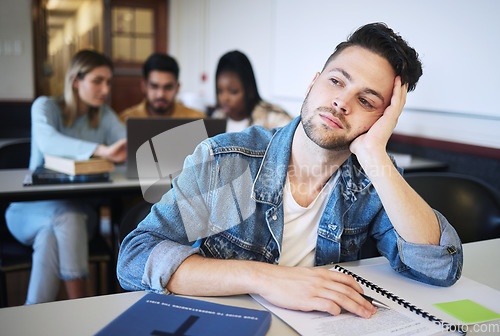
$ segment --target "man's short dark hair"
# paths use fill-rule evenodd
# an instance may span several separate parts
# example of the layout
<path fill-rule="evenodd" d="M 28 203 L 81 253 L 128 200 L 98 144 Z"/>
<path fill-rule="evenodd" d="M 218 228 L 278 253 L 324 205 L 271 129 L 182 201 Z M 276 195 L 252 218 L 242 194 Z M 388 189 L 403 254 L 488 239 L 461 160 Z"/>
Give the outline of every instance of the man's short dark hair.
<path fill-rule="evenodd" d="M 329 57 L 323 69 L 340 53 L 347 48 L 353 46 L 359 46 L 367 49 L 385 58 L 391 65 L 395 72 L 396 76 L 400 76 L 403 85 L 408 83 L 408 91 L 414 90 L 419 79 L 422 74 L 422 65 L 418 57 L 418 53 L 411 47 L 407 43 L 401 36 L 396 33 L 384 23 L 378 22 L 365 25 L 357 29 L 354 33 L 350 35 L 346 41 L 338 44 L 333 54 Z"/>
<path fill-rule="evenodd" d="M 151 71 L 162 71 L 172 73 L 175 77 L 176 81 L 178 81 L 179 73 L 179 67 L 177 61 L 172 57 L 166 54 L 162 53 L 155 53 L 148 57 L 148 58 L 143 65 L 143 75 L 145 80 L 147 80 L 149 75 Z"/>

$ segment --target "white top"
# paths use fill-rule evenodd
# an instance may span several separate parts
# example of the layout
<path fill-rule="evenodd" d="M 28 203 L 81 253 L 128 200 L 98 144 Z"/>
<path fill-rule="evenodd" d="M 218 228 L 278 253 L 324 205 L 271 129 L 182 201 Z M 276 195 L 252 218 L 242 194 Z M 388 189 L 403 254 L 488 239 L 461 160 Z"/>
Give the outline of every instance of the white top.
<path fill-rule="evenodd" d="M 300 206 L 294 199 L 291 193 L 290 184 L 288 176 L 285 185 L 283 197 L 284 221 L 284 227 L 281 256 L 279 261 L 279 265 L 290 266 L 314 266 L 315 249 L 317 240 L 317 232 L 320 220 L 329 198 L 331 192 L 339 177 L 339 172 L 332 176 L 317 196 L 315 200 L 307 207 Z"/>
<path fill-rule="evenodd" d="M 250 119 L 246 118 L 240 121 L 236 121 L 231 119 L 232 118 L 227 118 L 227 121 L 226 132 L 230 133 L 231 132 L 239 132 L 244 130 L 248 127 L 250 126 Z"/>

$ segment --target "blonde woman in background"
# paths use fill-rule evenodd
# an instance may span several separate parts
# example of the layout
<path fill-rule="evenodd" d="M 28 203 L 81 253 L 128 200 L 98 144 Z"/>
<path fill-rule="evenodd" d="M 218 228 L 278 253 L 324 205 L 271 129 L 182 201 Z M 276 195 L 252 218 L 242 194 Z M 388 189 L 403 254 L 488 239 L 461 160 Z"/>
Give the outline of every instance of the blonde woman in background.
<path fill-rule="evenodd" d="M 66 74 L 64 96 L 59 98 L 42 96 L 35 100 L 32 106 L 32 129 L 30 167 L 31 171 L 44 164 L 43 154 L 67 157 L 78 160 L 84 160 L 93 157 L 103 157 L 115 162 L 123 162 L 126 158 L 126 130 L 113 111 L 106 103 L 109 95 L 113 68 L 111 61 L 105 56 L 97 52 L 89 50 L 82 50 L 73 57 Z M 11 203 L 6 212 L 7 225 L 12 234 L 22 243 L 33 247 L 33 260 L 26 304 L 32 304 L 56 300 L 59 290 L 60 279 L 64 281 L 68 297 L 72 299 L 86 296 L 86 279 L 88 275 L 88 239 L 93 233 L 98 222 L 97 206 L 96 200 L 72 199 Z"/>

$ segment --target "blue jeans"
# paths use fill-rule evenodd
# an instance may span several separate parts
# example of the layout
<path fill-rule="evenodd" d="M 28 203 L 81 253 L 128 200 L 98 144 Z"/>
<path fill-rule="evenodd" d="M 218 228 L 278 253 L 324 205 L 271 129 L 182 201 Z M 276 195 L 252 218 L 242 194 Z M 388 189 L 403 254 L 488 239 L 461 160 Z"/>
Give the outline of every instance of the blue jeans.
<path fill-rule="evenodd" d="M 15 238 L 24 244 L 33 246 L 32 267 L 26 304 L 32 304 L 53 301 L 57 298 L 61 278 L 63 281 L 88 277 L 88 238 L 93 232 L 98 222 L 98 216 L 95 208 L 81 200 L 51 200 L 49 201 L 40 201 L 12 203 L 7 210 L 5 215 L 8 228 Z"/>

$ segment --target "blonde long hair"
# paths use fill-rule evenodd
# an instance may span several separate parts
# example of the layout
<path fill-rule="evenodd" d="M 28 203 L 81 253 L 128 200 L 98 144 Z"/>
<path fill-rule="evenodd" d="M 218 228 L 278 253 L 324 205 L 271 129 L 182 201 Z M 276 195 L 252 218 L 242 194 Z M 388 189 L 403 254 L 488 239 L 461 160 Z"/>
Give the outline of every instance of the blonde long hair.
<path fill-rule="evenodd" d="M 78 52 L 71 60 L 65 77 L 64 94 L 60 102 L 62 110 L 63 124 L 67 127 L 72 126 L 77 116 L 79 98 L 77 90 L 73 86 L 75 79 L 83 79 L 87 73 L 100 66 L 108 66 L 113 72 L 113 66 L 111 60 L 105 55 L 93 50 L 84 49 Z M 89 107 L 88 114 L 89 123 L 92 128 L 98 127 L 99 121 L 99 114 L 100 108 L 94 107 Z"/>

